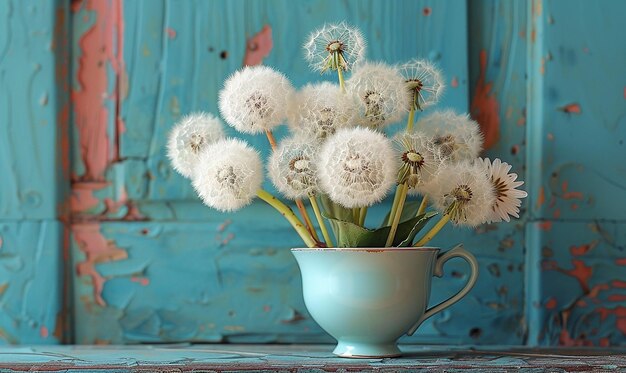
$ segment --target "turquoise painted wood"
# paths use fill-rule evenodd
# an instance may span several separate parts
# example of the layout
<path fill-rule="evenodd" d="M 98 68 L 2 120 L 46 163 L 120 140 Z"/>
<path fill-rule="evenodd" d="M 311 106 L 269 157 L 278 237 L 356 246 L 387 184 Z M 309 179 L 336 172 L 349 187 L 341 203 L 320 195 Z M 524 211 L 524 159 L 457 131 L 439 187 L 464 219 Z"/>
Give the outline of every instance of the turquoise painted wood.
<path fill-rule="evenodd" d="M 485 135 L 485 155 L 509 161 L 527 182 L 529 197 L 522 207 L 522 219 L 509 224 L 489 225 L 472 230 L 447 229 L 435 243 L 447 249 L 460 241 L 479 259 L 481 273 L 476 287 L 463 301 L 423 324 L 416 335 L 401 342 L 618 346 L 625 341 L 626 291 L 623 267 L 626 173 L 623 166 L 626 123 L 626 50 L 618 44 L 626 36 L 620 24 L 626 5 L 621 1 L 586 2 L 581 0 L 353 1 L 178 1 L 64 0 L 30 1 L 0 0 L 0 311 L 0 339 L 5 343 L 46 343 L 64 340 L 80 343 L 195 342 L 326 342 L 332 341 L 309 317 L 302 301 L 297 266 L 287 249 L 300 244 L 286 223 L 261 203 L 236 214 L 219 214 L 200 205 L 188 182 L 174 173 L 166 160 L 164 146 L 170 126 L 185 113 L 200 109 L 216 112 L 217 91 L 223 79 L 245 63 L 265 63 L 284 71 L 298 87 L 310 80 L 333 79 L 308 72 L 299 46 L 310 31 L 326 21 L 345 20 L 361 28 L 369 42 L 369 59 L 399 62 L 416 56 L 433 59 L 445 72 L 448 89 L 441 106 L 473 113 Z M 461 261 L 447 264 L 447 277 L 433 282 L 432 303 L 446 298 L 465 283 L 469 271 Z M 368 222 L 377 224 L 390 204 L 372 210 Z M 244 137 L 267 155 L 268 147 L 264 138 Z M 65 311 L 70 303 L 75 317 Z"/>
<path fill-rule="evenodd" d="M 0 0 L 0 344 L 51 344 L 60 342 L 66 331 L 66 311 L 63 275 L 64 266 L 62 255 L 69 261 L 69 253 L 64 250 L 64 225 L 60 222 L 67 217 L 66 201 L 69 188 L 69 140 L 67 133 L 69 124 L 68 47 L 63 41 L 67 38 L 69 10 L 66 1 L 20 1 Z"/>

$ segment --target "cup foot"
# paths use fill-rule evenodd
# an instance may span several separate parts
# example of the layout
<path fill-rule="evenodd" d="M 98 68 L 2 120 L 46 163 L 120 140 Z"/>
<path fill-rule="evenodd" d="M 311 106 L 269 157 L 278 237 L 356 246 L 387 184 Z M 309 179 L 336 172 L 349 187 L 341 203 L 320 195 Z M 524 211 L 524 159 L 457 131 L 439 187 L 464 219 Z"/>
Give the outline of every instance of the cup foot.
<path fill-rule="evenodd" d="M 357 342 L 339 341 L 333 352 L 335 355 L 346 358 L 370 358 L 393 357 L 401 356 L 401 352 L 395 343 L 387 344 L 377 344 Z"/>

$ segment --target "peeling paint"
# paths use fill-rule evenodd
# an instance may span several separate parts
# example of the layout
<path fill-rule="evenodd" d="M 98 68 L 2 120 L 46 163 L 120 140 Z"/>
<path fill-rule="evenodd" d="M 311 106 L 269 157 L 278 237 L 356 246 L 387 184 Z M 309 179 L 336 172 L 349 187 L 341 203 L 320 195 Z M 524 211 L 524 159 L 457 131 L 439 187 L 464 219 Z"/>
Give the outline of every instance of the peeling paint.
<path fill-rule="evenodd" d="M 273 47 L 272 30 L 269 25 L 265 25 L 258 33 L 246 41 L 246 51 L 244 56 L 243 65 L 246 66 L 252 66 L 262 64 L 264 58 L 268 56 Z"/>
<path fill-rule="evenodd" d="M 562 111 L 566 113 L 576 114 L 580 114 L 582 113 L 582 109 L 580 105 L 576 103 L 572 103 L 558 108 L 558 110 Z"/>
<path fill-rule="evenodd" d="M 487 53 L 485 49 L 480 52 L 480 74 L 474 92 L 471 105 L 471 112 L 472 116 L 479 124 L 484 137 L 484 148 L 489 149 L 499 140 L 500 133 L 499 103 L 496 96 L 492 89 L 493 83 L 486 82 L 487 66 Z"/>

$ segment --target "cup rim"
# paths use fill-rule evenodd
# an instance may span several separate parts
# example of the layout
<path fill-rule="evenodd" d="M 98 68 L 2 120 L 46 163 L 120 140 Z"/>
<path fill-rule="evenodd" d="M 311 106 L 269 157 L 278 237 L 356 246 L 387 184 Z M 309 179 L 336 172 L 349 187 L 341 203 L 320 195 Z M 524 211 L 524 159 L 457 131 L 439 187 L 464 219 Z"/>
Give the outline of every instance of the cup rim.
<path fill-rule="evenodd" d="M 339 251 L 356 252 L 394 252 L 407 251 L 411 252 L 420 251 L 439 251 L 441 248 L 433 247 L 386 247 L 382 248 L 378 247 L 360 247 L 356 248 L 291 248 L 290 250 L 293 252 L 312 252 L 335 252 Z"/>

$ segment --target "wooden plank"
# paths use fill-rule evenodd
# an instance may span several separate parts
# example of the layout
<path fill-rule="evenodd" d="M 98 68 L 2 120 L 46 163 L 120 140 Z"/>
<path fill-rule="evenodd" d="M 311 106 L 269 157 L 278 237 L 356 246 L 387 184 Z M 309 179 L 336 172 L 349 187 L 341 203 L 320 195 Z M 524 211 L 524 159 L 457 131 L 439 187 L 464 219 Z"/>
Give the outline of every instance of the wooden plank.
<path fill-rule="evenodd" d="M 621 344 L 626 333 L 626 284 L 624 277 L 624 267 L 626 263 L 626 256 L 623 251 L 626 244 L 626 223 L 591 222 L 555 222 L 548 225 L 542 221 L 528 226 L 529 246 L 535 248 L 528 257 L 527 270 L 529 277 L 528 290 L 529 338 L 528 343 L 534 345 L 605 346 Z"/>
<path fill-rule="evenodd" d="M 0 6 L 0 202 L 0 216 L 4 219 L 55 219 L 64 208 L 69 163 L 62 161 L 70 150 L 64 134 L 68 127 L 69 111 L 67 96 L 68 90 L 67 47 L 57 40 L 67 36 L 67 13 L 62 1 L 1 1 Z"/>
<path fill-rule="evenodd" d="M 62 263 L 59 245 L 62 240 L 62 227 L 60 223 L 50 220 L 36 222 L 32 221 L 24 221 L 20 222 L 0 220 L 0 344 L 52 344 L 60 342 L 64 332 L 62 294 Z"/>
<path fill-rule="evenodd" d="M 626 368 L 625 349 L 529 349 L 494 346 L 489 348 L 425 346 L 401 346 L 405 356 L 391 359 L 352 359 L 338 358 L 331 354 L 332 345 L 230 345 L 193 346 L 180 345 L 128 346 L 122 347 L 106 346 L 49 346 L 33 348 L 25 347 L 20 348 L 0 349 L 0 369 L 7 372 L 44 370 L 54 372 L 62 371 L 117 372 L 155 371 L 207 371 L 216 372 L 229 371 L 280 372 L 290 371 L 305 372 L 342 372 L 351 371 L 368 372 L 389 371 L 502 372 L 540 372 L 621 371 Z"/>
<path fill-rule="evenodd" d="M 626 216 L 621 197 L 626 190 L 626 173 L 623 166 L 626 136 L 626 98 L 624 81 L 615 77 L 622 75 L 626 61 L 626 49 L 615 45 L 610 41 L 623 39 L 625 34 L 622 24 L 626 3 L 618 1 L 607 1 L 600 6 L 584 1 L 551 1 L 534 1 L 532 6 L 530 60 L 533 68 L 529 73 L 532 114 L 529 139 L 535 151 L 528 165 L 531 175 L 530 194 L 537 197 L 532 200 L 532 215 L 539 219 L 588 219 L 625 220 Z"/>

